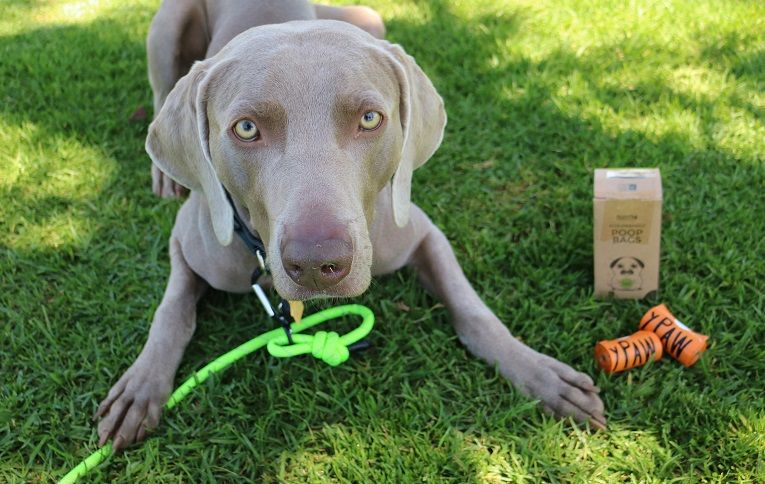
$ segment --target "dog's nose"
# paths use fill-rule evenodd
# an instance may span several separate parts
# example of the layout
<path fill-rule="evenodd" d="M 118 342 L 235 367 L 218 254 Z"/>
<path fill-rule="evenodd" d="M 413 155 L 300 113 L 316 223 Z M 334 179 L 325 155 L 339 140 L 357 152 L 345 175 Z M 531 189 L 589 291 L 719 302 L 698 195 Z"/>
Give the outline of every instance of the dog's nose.
<path fill-rule="evenodd" d="M 281 249 L 282 264 L 286 272 L 294 282 L 304 287 L 315 290 L 324 290 L 337 284 L 350 273 L 353 257 L 353 247 L 345 227 L 321 227 L 325 230 L 312 231 L 302 233 L 298 230 L 290 237 L 285 239 Z"/>

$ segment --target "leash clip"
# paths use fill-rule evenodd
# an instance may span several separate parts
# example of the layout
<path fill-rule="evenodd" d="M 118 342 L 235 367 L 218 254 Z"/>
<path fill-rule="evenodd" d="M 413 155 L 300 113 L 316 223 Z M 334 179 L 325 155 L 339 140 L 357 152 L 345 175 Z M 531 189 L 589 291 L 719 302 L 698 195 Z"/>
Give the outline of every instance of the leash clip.
<path fill-rule="evenodd" d="M 266 271 L 264 256 L 259 249 L 254 252 L 258 261 L 258 265 L 261 272 L 262 273 Z"/>
<path fill-rule="evenodd" d="M 266 312 L 270 317 L 274 317 L 275 315 L 273 308 L 270 303 L 265 293 L 260 285 L 255 282 L 252 287 L 261 304 Z"/>
<path fill-rule="evenodd" d="M 293 320 L 290 310 L 289 302 L 283 299 L 282 299 L 278 307 L 279 313 L 275 317 L 286 333 L 289 345 L 294 344 L 292 334 L 291 324 Z"/>
<path fill-rule="evenodd" d="M 263 289 L 256 281 L 252 286 L 252 287 L 257 297 L 267 314 L 281 325 L 287 336 L 289 344 L 293 344 L 291 325 L 293 320 L 290 311 L 289 305 L 286 300 L 282 300 L 279 304 L 278 308 L 278 313 L 275 311 Z"/>

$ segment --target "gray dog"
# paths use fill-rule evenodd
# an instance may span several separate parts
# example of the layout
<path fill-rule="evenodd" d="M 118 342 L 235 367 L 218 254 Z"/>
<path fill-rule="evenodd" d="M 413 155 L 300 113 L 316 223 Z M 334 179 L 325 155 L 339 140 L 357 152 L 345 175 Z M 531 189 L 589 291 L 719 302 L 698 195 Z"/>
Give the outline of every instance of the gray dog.
<path fill-rule="evenodd" d="M 166 0 L 153 20 L 148 39 L 149 76 L 154 94 L 156 116 L 149 129 L 146 147 L 154 163 L 154 190 L 162 196 L 180 194 L 188 186 L 191 195 L 179 210 L 170 240 L 171 272 L 164 297 L 154 316 L 146 344 L 137 359 L 113 387 L 97 410 L 101 445 L 111 437 L 116 450 L 145 437 L 147 430 L 156 427 L 173 385 L 174 376 L 196 325 L 196 304 L 207 288 L 242 293 L 250 292 L 250 274 L 258 262 L 234 232 L 234 209 L 264 242 L 275 289 L 286 299 L 357 296 L 366 290 L 372 276 L 390 273 L 408 265 L 415 269 L 423 285 L 449 309 L 458 338 L 474 354 L 494 366 L 522 392 L 540 401 L 547 412 L 605 426 L 599 391 L 588 376 L 519 342 L 477 295 L 465 277 L 445 236 L 410 199 L 411 174 L 431 157 L 441 142 L 446 119 L 442 100 L 417 64 L 399 46 L 380 39 L 385 31 L 379 16 L 365 7 L 320 7 L 299 0 L 243 1 Z"/>

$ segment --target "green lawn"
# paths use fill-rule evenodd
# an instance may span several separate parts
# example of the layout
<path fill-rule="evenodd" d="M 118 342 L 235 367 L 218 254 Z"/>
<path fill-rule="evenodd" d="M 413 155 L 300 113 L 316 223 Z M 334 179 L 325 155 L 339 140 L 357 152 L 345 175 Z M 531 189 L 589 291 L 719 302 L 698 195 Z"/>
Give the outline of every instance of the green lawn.
<path fill-rule="evenodd" d="M 468 277 L 509 328 L 529 345 L 591 374 L 602 389 L 610 429 L 598 433 L 548 418 L 493 371 L 460 347 L 444 309 L 423 292 L 410 271 L 376 281 L 362 300 L 379 315 L 372 349 L 335 370 L 309 357 L 279 362 L 260 352 L 239 363 L 167 414 L 153 438 L 97 469 L 88 482 L 336 481 L 341 482 L 515 482 L 519 481 L 632 482 L 765 481 L 765 101 L 765 5 L 756 1 L 480 0 L 389 0 L 375 3 L 387 23 L 390 38 L 415 56 L 445 99 L 450 122 L 441 149 L 415 177 L 414 198 L 451 237 Z M 149 160 L 143 148 L 148 121 L 128 122 L 135 107 L 152 105 L 145 64 L 145 34 L 158 1 L 0 1 L 0 482 L 51 482 L 96 449 L 97 436 L 90 417 L 104 394 L 139 353 L 169 273 L 166 243 L 179 202 L 159 200 L 150 191 Z M 592 356 L 594 342 L 631 333 L 649 303 L 592 299 L 592 170 L 604 166 L 658 166 L 662 169 L 665 199 L 661 270 L 662 300 L 691 327 L 710 335 L 710 350 L 689 370 L 670 360 L 609 378 L 596 369 Z M 201 302 L 198 329 L 180 368 L 178 381 L 211 359 L 269 327 L 254 297 L 212 293 Z"/>

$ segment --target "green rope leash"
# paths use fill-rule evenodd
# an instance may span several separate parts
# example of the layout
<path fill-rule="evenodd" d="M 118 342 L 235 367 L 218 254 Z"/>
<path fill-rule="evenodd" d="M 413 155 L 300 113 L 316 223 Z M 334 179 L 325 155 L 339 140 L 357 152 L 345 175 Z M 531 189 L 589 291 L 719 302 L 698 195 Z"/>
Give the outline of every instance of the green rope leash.
<path fill-rule="evenodd" d="M 374 324 L 374 315 L 369 308 L 356 304 L 351 304 L 327 309 L 303 318 L 301 322 L 292 325 L 294 345 L 289 345 L 284 330 L 280 328 L 264 333 L 217 358 L 192 375 L 173 392 L 165 406 L 167 410 L 172 409 L 196 387 L 213 374 L 225 369 L 236 361 L 265 346 L 272 356 L 283 358 L 311 353 L 315 357 L 335 367 L 347 360 L 349 356 L 348 346 L 361 340 L 371 332 Z M 58 484 L 72 484 L 113 454 L 112 443 L 108 443 L 86 458 L 63 477 Z M 326 321 L 342 317 L 347 315 L 357 315 L 363 318 L 362 323 L 357 328 L 342 336 L 334 332 L 319 331 L 314 335 L 295 334 Z"/>

